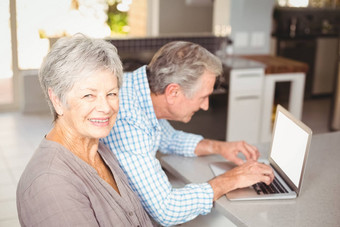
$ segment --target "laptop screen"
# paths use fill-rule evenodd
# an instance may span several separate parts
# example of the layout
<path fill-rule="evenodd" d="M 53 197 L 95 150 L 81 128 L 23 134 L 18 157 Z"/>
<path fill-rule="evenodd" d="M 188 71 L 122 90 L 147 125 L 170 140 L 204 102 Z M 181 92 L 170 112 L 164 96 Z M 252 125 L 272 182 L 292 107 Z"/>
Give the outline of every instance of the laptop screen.
<path fill-rule="evenodd" d="M 299 187 L 305 156 L 307 150 L 309 135 L 309 133 L 299 126 L 297 122 L 296 122 L 280 111 L 277 112 L 276 118 L 273 141 L 272 142 L 271 157 L 274 161 L 283 171 L 287 175 L 297 188 Z"/>

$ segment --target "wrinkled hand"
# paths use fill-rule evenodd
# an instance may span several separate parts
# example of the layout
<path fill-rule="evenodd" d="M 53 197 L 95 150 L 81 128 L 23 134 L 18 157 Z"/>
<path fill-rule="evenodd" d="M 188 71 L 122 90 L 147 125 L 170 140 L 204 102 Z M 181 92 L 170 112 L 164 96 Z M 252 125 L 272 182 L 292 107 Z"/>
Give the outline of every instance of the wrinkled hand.
<path fill-rule="evenodd" d="M 240 188 L 248 187 L 254 184 L 259 182 L 263 182 L 268 185 L 273 181 L 274 177 L 273 171 L 271 167 L 267 165 L 253 160 L 249 160 L 243 164 L 232 169 L 221 175 L 216 177 L 208 182 L 212 187 L 214 192 L 214 201 L 223 195 L 235 189 Z"/>
<path fill-rule="evenodd" d="M 247 143 L 243 141 L 231 142 L 226 142 L 216 141 L 216 148 L 215 148 L 218 152 L 218 153 L 228 160 L 236 164 L 237 165 L 241 165 L 245 162 L 242 159 L 237 156 L 240 152 L 245 156 L 246 160 L 252 160 L 256 161 L 259 157 L 259 153 L 258 149 L 254 146 Z"/>

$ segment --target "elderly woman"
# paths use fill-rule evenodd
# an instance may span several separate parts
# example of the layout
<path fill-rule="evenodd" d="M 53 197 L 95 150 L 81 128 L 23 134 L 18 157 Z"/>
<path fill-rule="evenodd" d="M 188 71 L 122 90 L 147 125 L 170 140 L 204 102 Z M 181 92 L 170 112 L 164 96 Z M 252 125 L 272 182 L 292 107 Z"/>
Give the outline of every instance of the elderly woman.
<path fill-rule="evenodd" d="M 138 197 L 132 191 L 112 152 L 101 143 L 99 139 L 107 136 L 115 122 L 119 107 L 119 88 L 122 82 L 122 66 L 114 46 L 102 40 L 90 39 L 79 34 L 70 38 L 62 38 L 54 46 L 43 62 L 39 75 L 41 85 L 54 116 L 54 127 L 45 137 L 31 159 L 21 177 L 17 190 L 17 208 L 20 222 L 22 226 L 152 226 L 150 219 L 142 207 Z"/>

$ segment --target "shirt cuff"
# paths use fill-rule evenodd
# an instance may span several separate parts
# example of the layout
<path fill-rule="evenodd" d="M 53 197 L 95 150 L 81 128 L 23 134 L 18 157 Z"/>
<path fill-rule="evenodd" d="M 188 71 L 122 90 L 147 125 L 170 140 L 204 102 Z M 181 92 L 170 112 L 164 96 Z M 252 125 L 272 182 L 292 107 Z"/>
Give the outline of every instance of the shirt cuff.
<path fill-rule="evenodd" d="M 203 205 L 201 214 L 205 215 L 206 214 L 210 213 L 213 206 L 213 199 L 214 193 L 212 188 L 210 184 L 208 183 L 202 183 L 197 185 L 201 188 L 201 195 L 199 195 L 201 199 L 200 203 Z"/>
<path fill-rule="evenodd" d="M 192 149 L 193 149 L 191 153 L 184 154 L 184 156 L 189 157 L 197 157 L 196 153 L 195 155 L 195 150 L 199 142 L 204 139 L 203 136 L 194 134 L 189 134 L 187 140 L 187 141 L 191 141 L 189 142 L 191 145 Z"/>

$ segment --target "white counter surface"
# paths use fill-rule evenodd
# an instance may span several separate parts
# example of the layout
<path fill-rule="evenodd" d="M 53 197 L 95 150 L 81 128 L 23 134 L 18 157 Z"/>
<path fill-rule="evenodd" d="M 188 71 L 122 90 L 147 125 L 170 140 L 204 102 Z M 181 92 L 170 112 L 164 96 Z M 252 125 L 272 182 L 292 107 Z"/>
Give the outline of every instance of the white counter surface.
<path fill-rule="evenodd" d="M 226 217 L 238 226 L 340 226 L 340 132 L 334 132 L 323 134 L 313 135 L 312 141 L 302 188 L 299 197 L 293 200 L 265 201 L 244 201 L 232 202 L 228 200 L 224 196 L 214 203 L 214 209 Z M 167 155 L 160 158 L 163 167 L 179 179 L 187 183 L 193 182 L 196 183 L 206 182 L 214 177 L 208 165 L 210 163 L 216 161 L 224 161 L 220 156 L 210 156 L 195 158 L 188 158 L 172 155 Z M 258 147 L 262 156 L 267 157 L 269 149 L 269 144 L 260 144 Z"/>
<path fill-rule="evenodd" d="M 243 58 L 235 56 L 227 56 L 225 57 L 219 57 L 223 65 L 228 68 L 233 69 L 244 69 L 261 68 L 265 68 L 266 66 L 266 65 L 259 62 Z"/>

